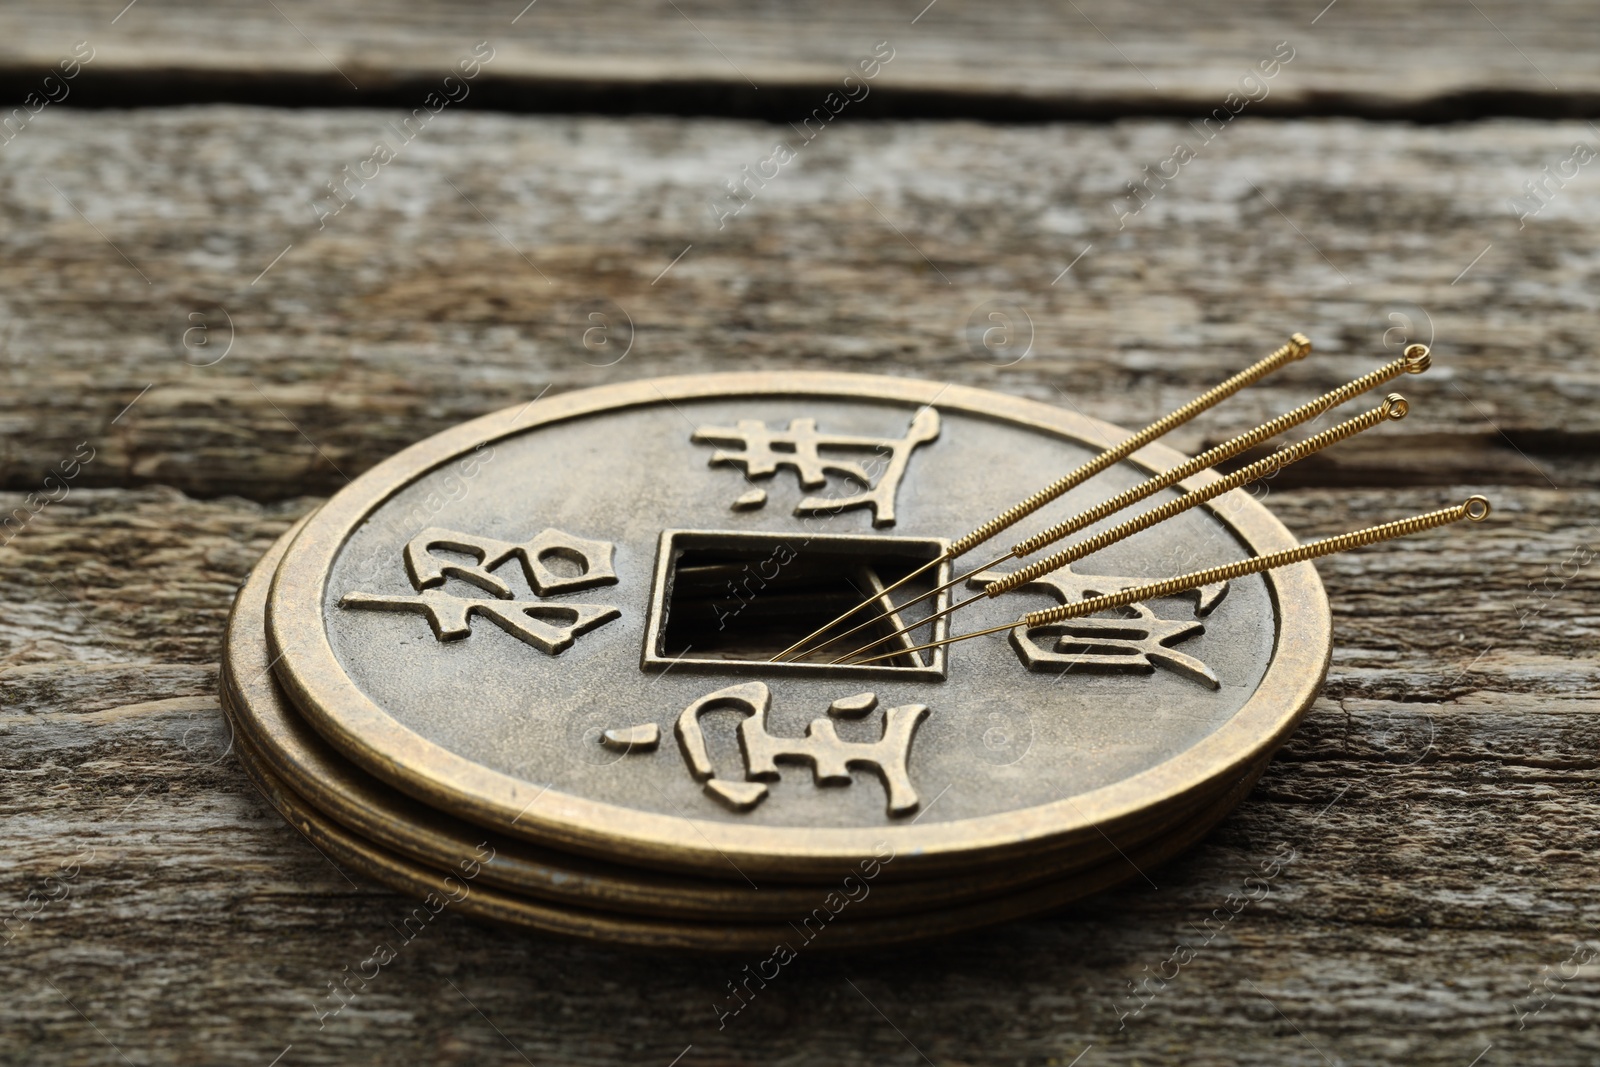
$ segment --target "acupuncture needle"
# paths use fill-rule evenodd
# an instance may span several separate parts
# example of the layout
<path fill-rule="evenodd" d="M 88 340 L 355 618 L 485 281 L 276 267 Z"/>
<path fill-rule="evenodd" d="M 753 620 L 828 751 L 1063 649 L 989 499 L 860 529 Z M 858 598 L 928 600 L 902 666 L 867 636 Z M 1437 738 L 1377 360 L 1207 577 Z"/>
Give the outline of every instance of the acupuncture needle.
<path fill-rule="evenodd" d="M 1145 512 L 1106 531 L 1083 540 L 990 583 L 970 597 L 856 649 L 832 662 L 839 665 L 900 635 L 930 624 L 985 597 L 991 598 L 1020 587 L 1058 569 L 1241 486 L 1272 475 L 1287 466 L 1383 422 L 1405 418 L 1410 406 L 1402 395 L 1391 392 L 1382 404 L 1298 443 L 1292 444 L 1227 476 Z M 985 567 L 956 579 L 962 582 L 984 572 Z"/>
<path fill-rule="evenodd" d="M 1090 509 L 1016 544 L 1011 550 L 992 561 L 956 577 L 898 606 L 897 611 L 936 595 L 1010 559 L 1021 559 L 1126 507 L 1312 419 L 1373 388 L 1406 373 L 1419 374 L 1431 367 L 1431 356 L 1426 345 L 1409 345 L 1401 357 L 1379 368 L 1251 430 L 1237 436 Z M 815 647 L 825 647 L 883 619 L 882 614 Z M 874 647 L 875 641 L 856 651 Z"/>
<path fill-rule="evenodd" d="M 1113 446 L 1109 447 L 1074 470 L 955 541 L 943 553 L 885 587 L 879 595 L 865 600 L 775 655 L 772 661 L 781 661 L 858 612 L 879 604 L 885 597 L 926 572 L 960 556 L 988 540 L 1094 476 L 1224 400 L 1293 361 L 1301 360 L 1312 351 L 1312 343 L 1303 333 L 1292 333 L 1290 341 L 1264 358 Z M 827 645 L 857 631 L 853 630 L 828 640 Z"/>
<path fill-rule="evenodd" d="M 1157 599 L 1362 546 L 1373 544 L 1467 519 L 1479 523 L 1491 514 L 1490 501 L 1476 494 L 1459 505 L 1308 543 L 1291 549 L 1215 567 L 1113 593 L 1029 613 L 1014 622 L 908 648 L 863 660 L 852 665 L 866 664 L 944 646 L 967 639 L 1008 631 L 1020 626 L 1031 628 L 1087 616 L 1124 605 Z"/>

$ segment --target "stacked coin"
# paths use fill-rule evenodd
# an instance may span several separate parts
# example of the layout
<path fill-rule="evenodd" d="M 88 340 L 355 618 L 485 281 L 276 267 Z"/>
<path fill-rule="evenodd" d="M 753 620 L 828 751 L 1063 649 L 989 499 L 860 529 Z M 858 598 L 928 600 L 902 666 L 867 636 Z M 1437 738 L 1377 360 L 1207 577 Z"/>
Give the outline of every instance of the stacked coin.
<path fill-rule="evenodd" d="M 362 475 L 274 545 L 241 588 L 228 629 L 222 687 L 242 763 L 271 804 L 329 856 L 425 901 L 503 924 L 636 945 L 760 952 L 855 948 L 928 938 L 1039 912 L 1142 875 L 1197 841 L 1243 797 L 1321 686 L 1329 650 L 1329 607 L 1309 563 L 1094 617 L 923 652 L 909 650 L 871 665 L 834 664 L 848 643 L 774 660 L 776 652 L 944 552 L 949 534 L 970 528 L 1124 435 L 1114 427 L 1039 404 L 956 386 L 849 375 L 732 374 L 654 380 L 572 393 L 487 416 L 423 441 Z M 972 612 L 971 626 L 996 626 L 1024 611 L 1293 545 L 1293 538 L 1256 502 L 1235 491 Z M 1182 461 L 1176 452 L 1150 445 L 1040 514 L 1044 525 Z M 949 591 L 884 615 L 881 633 L 920 621 L 948 603 Z M 951 579 L 947 562 L 901 589 L 887 609 Z"/>

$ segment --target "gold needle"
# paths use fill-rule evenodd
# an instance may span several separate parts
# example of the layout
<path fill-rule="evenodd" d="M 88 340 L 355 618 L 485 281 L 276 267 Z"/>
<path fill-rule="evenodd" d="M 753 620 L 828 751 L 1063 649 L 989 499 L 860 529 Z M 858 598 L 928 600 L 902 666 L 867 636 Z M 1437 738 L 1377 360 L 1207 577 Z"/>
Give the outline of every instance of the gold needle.
<path fill-rule="evenodd" d="M 1391 392 L 1379 406 L 1298 443 L 1290 445 L 1231 474 L 1141 514 L 1099 534 L 1076 543 L 985 586 L 982 591 L 954 605 L 863 646 L 833 662 L 842 663 L 897 636 L 930 623 L 987 596 L 991 598 L 1020 587 L 1029 582 L 1245 484 L 1271 475 L 1284 467 L 1388 420 L 1404 419 L 1410 406 L 1402 395 Z"/>
<path fill-rule="evenodd" d="M 1312 349 L 1312 342 L 1303 333 L 1293 333 L 1289 342 L 1266 357 L 1117 444 L 1105 450 L 1066 475 L 955 541 L 945 552 L 884 588 L 880 596 L 865 600 L 775 655 L 772 661 L 779 661 L 799 650 L 849 617 L 876 604 L 900 587 L 939 565 L 962 555 L 1129 455 L 1290 362 L 1304 358 Z M 862 629 L 858 627 L 825 642 L 830 644 Z"/>
<path fill-rule="evenodd" d="M 1004 632 L 1019 626 L 1035 627 L 1089 615 L 1128 604 L 1152 600 L 1250 574 L 1266 571 L 1365 545 L 1372 544 L 1467 519 L 1480 523 L 1492 513 L 1488 499 L 1475 494 L 1463 504 L 1309 543 L 1296 548 L 1212 568 L 1126 590 L 1026 614 L 1018 621 L 884 654 L 852 665 L 858 665 L 939 647 L 975 637 Z"/>
<path fill-rule="evenodd" d="M 1138 501 L 1267 440 L 1404 373 L 1420 374 L 1431 366 L 1431 356 L 1426 345 L 1409 345 L 1400 358 L 1205 452 L 1110 499 L 1021 542 L 996 559 L 955 578 L 898 606 L 901 611 L 922 599 L 928 599 L 1012 558 L 1021 559 Z M 882 614 L 816 647 L 824 647 L 884 618 Z"/>

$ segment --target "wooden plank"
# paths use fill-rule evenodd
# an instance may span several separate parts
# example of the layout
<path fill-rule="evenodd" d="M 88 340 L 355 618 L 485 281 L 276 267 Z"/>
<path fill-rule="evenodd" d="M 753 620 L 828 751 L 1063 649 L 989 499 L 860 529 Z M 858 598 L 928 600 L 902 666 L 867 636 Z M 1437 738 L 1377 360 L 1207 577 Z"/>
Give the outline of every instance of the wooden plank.
<path fill-rule="evenodd" d="M 215 663 L 229 593 L 261 550 L 314 502 L 197 501 L 165 488 L 78 491 L 47 509 L 0 556 L 9 609 L 0 618 L 0 803 L 7 846 L 0 855 L 0 919 L 58 893 L 1 946 L 0 1046 L 15 1063 L 517 1062 L 507 1043 L 533 1063 L 648 1064 L 811 1062 L 999 1062 L 1068 1064 L 1092 1043 L 1082 1064 L 1399 1062 L 1462 1067 L 1492 1043 L 1494 1062 L 1591 1063 L 1600 992 L 1570 964 L 1576 942 L 1596 951 L 1592 867 L 1600 851 L 1594 778 L 1600 726 L 1595 565 L 1597 491 L 1496 488 L 1497 514 L 1488 524 L 1379 546 L 1319 563 L 1335 607 L 1337 648 L 1327 691 L 1250 799 L 1197 850 L 1141 883 L 1050 917 L 911 952 L 835 960 L 805 952 L 720 1031 L 712 1008 L 757 960 L 646 956 L 492 932 L 445 913 L 339 1014 L 324 1018 L 328 986 L 359 966 L 412 904 L 333 867 L 263 805 L 231 757 L 215 699 Z M 1394 491 L 1275 490 L 1268 504 L 1306 537 L 1395 515 Z M 1281 847 L 1296 857 L 1275 879 L 1245 885 Z M 1140 1010 L 1128 987 L 1158 973 Z M 1555 576 L 1532 601 L 1526 584 Z M 1193 953 L 1173 973 L 1179 944 Z"/>
<path fill-rule="evenodd" d="M 1436 342 L 1437 369 L 1400 384 L 1416 403 L 1408 423 L 1294 473 L 1299 484 L 1547 483 L 1542 467 L 1563 456 L 1574 485 L 1600 482 L 1600 368 L 1591 357 L 1600 202 L 1587 170 L 1521 224 L 1506 203 L 1528 182 L 1599 136 L 1587 123 L 1500 122 L 1430 127 L 1339 121 L 1285 124 L 1239 117 L 1206 145 L 1189 125 L 1164 121 L 1006 128 L 963 123 L 838 125 L 807 143 L 793 130 L 746 122 L 529 117 L 445 111 L 406 144 L 389 112 L 204 109 L 125 113 L 47 111 L 8 145 L 0 270 L 0 486 L 28 491 L 81 448 L 95 450 L 75 485 L 168 484 L 201 496 L 238 492 L 262 500 L 330 490 L 391 452 L 453 422 L 554 391 L 666 373 L 789 367 L 901 373 L 997 388 L 1141 426 L 1304 329 L 1319 353 L 1173 436 L 1188 451 L 1254 424 L 1393 357 L 1404 333 Z M 1135 215 L 1125 185 L 1182 141 L 1200 152 Z M 1009 349 L 979 345 L 990 300 L 1021 307 L 1034 335 L 1020 362 L 1024 317 Z M 593 353 L 581 344 L 603 300 L 633 324 Z M 725 190 L 783 139 L 797 154 L 769 181 Z M 379 139 L 398 153 L 368 181 L 327 187 L 370 158 Z"/>
<path fill-rule="evenodd" d="M 1591 8 L 1578 0 L 1551 0 L 1532 9 L 1503 0 L 1484 0 L 1473 9 L 1448 0 L 1379 4 L 1355 0 L 1290 8 L 1260 0 L 1172 5 L 1153 0 L 1090 0 L 1070 6 L 1034 0 L 853 3 L 829 0 L 775 6 L 720 3 L 665 4 L 644 0 L 600 6 L 564 0 L 492 7 L 434 0 L 398 8 L 359 0 L 136 4 L 116 14 L 89 0 L 27 1 L 0 10 L 8 88 L 18 98 L 79 39 L 92 42 L 97 57 L 84 76 L 79 102 L 104 105 L 212 100 L 393 107 L 397 90 L 420 96 L 478 41 L 491 41 L 495 57 L 480 86 L 479 105 L 544 110 L 655 110 L 794 118 L 806 113 L 882 40 L 896 53 L 861 112 L 1030 118 L 1209 112 L 1285 40 L 1295 59 L 1255 112 L 1454 117 L 1473 114 L 1592 115 L 1600 95 L 1600 72 L 1592 62 L 1600 36 Z"/>

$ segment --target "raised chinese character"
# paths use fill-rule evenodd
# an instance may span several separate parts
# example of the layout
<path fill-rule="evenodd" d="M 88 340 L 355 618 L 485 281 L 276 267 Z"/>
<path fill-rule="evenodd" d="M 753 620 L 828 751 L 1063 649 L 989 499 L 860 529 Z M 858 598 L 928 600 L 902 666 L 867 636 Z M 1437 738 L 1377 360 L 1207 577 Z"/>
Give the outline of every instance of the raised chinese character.
<path fill-rule="evenodd" d="M 483 617 L 519 639 L 552 656 L 573 645 L 574 639 L 620 616 L 620 610 L 614 606 L 514 598 L 510 585 L 493 570 L 515 558 L 535 597 L 540 598 L 618 582 L 613 566 L 614 544 L 547 529 L 527 542 L 512 542 L 440 528 L 428 528 L 412 539 L 402 552 L 405 570 L 418 595 L 389 595 L 355 591 L 345 594 L 339 604 L 344 609 L 421 614 L 439 641 L 459 640 L 471 634 L 470 618 Z M 488 597 L 462 597 L 437 588 L 453 577 L 493 594 Z M 577 575 L 561 576 L 545 562 L 555 556 L 579 568 Z M 438 549 L 470 556 L 472 563 L 443 559 L 433 554 Z"/>
<path fill-rule="evenodd" d="M 767 727 L 772 693 L 764 682 L 749 682 L 720 689 L 693 702 L 679 714 L 675 732 L 691 776 L 704 783 L 707 793 L 734 811 L 750 811 L 768 795 L 767 782 L 779 779 L 778 762 L 799 761 L 810 763 L 816 785 L 849 785 L 851 766 L 874 769 L 885 783 L 889 815 L 900 816 L 914 812 L 921 802 L 908 776 L 909 750 L 917 728 L 930 711 L 926 705 L 915 704 L 886 709 L 880 739 L 870 742 L 847 742 L 838 738 L 832 718 L 860 719 L 878 707 L 875 693 L 861 693 L 834 701 L 828 710 L 831 717 L 812 720 L 803 738 L 774 737 Z M 748 713 L 738 728 L 740 750 L 744 760 L 743 779 L 717 775 L 698 719 L 704 712 L 725 707 Z M 646 730 L 644 726 L 606 732 L 606 736 L 631 737 Z"/>
<path fill-rule="evenodd" d="M 1011 631 L 1010 640 L 1024 666 L 1033 671 L 1063 671 L 1074 670 L 1151 673 L 1159 666 L 1213 689 L 1221 688 L 1219 679 L 1203 661 L 1169 647 L 1206 631 L 1202 622 L 1159 618 L 1144 602 L 1122 607 L 1123 618 L 1088 617 L 1035 626 L 1019 625 Z M 1063 604 L 1143 586 L 1149 579 L 1074 573 L 1068 565 L 1020 587 L 1050 591 Z M 1197 615 L 1208 615 L 1227 594 L 1228 582 L 1219 582 L 1177 595 L 1193 599 Z M 1004 572 L 986 571 L 969 578 L 970 586 L 981 588 L 1004 577 Z"/>
<path fill-rule="evenodd" d="M 708 465 L 740 465 L 749 479 L 772 477 L 781 467 L 794 470 L 802 489 L 816 489 L 826 486 L 830 472 L 862 487 L 861 491 L 847 496 L 805 496 L 793 511 L 797 516 L 871 507 L 874 527 L 894 525 L 897 493 L 914 448 L 938 438 L 941 422 L 937 410 L 925 406 L 914 415 L 904 438 L 886 438 L 820 433 L 813 418 L 792 418 L 786 430 L 772 430 L 763 421 L 738 420 L 734 427 L 701 426 L 691 434 L 694 442 L 739 446 L 737 450 L 720 448 L 712 454 Z M 731 505 L 737 510 L 756 508 L 766 503 L 763 492 L 746 492 Z M 860 462 L 824 452 L 871 452 L 874 457 Z"/>

